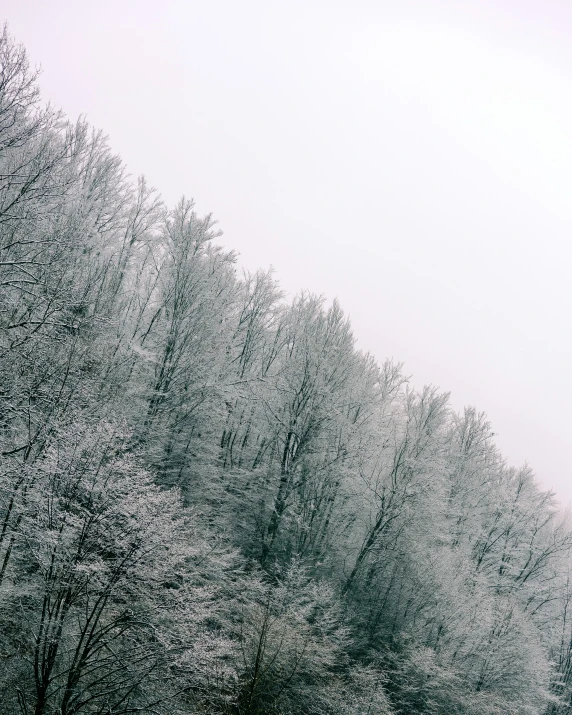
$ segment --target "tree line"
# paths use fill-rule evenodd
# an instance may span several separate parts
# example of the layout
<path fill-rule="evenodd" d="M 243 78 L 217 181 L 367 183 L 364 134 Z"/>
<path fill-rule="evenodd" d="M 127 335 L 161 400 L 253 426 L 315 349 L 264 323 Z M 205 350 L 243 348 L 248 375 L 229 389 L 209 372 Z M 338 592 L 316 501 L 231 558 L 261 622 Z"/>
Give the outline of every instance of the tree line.
<path fill-rule="evenodd" d="M 470 407 L 458 415 L 438 388 L 414 389 L 398 363 L 377 361 L 356 348 L 350 324 L 340 307 L 306 291 L 287 302 L 271 272 L 241 273 L 235 255 L 221 246 L 213 217 L 198 215 L 188 199 L 169 209 L 142 177 L 133 183 L 102 133 L 43 104 L 25 52 L 4 27 L 0 47 L 0 713 L 28 715 L 122 714 L 319 715 L 564 715 L 572 712 L 572 527 L 551 494 L 539 488 L 529 467 L 511 468 L 497 451 L 487 416 Z"/>

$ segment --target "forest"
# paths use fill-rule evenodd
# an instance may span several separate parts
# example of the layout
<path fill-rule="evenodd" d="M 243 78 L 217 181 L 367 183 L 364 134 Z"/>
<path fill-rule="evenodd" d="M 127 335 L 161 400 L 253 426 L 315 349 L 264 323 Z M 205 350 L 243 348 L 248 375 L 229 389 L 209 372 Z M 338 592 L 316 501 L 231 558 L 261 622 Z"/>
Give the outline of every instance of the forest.
<path fill-rule="evenodd" d="M 398 362 L 380 363 L 357 348 L 350 324 L 339 305 L 306 291 L 287 301 L 271 271 L 243 272 L 234 253 L 223 248 L 214 218 L 198 215 L 190 199 L 168 208 L 144 178 L 133 180 L 103 135 L 84 120 L 72 121 L 43 101 L 25 50 L 5 27 L 0 39 L 0 712 L 4 715 L 186 715 L 563 715 L 572 713 L 572 525 L 552 494 L 539 488 L 529 467 L 511 468 L 499 452 L 485 414 L 472 407 L 456 413 L 447 394 L 432 386 L 416 389 Z"/>

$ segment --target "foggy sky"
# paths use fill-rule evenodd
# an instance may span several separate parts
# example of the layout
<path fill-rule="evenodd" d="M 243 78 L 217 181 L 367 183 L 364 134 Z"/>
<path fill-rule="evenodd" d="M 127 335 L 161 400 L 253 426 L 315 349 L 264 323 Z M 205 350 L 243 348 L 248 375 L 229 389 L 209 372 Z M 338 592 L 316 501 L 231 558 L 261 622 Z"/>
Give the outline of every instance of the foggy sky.
<path fill-rule="evenodd" d="M 4 0 L 1 7 L 13 35 L 24 43 L 34 64 L 41 64 L 43 96 L 74 118 L 82 114 L 104 131 L 133 174 L 143 173 L 171 205 L 183 194 L 196 200 L 198 213 L 213 212 L 224 232 L 223 245 L 240 253 L 239 265 L 252 269 L 273 265 L 281 285 L 291 295 L 303 288 L 338 299 L 350 315 L 359 346 L 379 357 L 402 360 L 414 386 L 432 383 L 449 392 L 456 409 L 470 404 L 489 414 L 500 450 L 515 467 L 528 460 L 542 485 L 555 490 L 564 503 L 572 499 L 571 437 L 572 419 L 571 257 L 572 197 L 572 2 L 551 0 L 397 1 L 240 0 L 96 2 Z"/>

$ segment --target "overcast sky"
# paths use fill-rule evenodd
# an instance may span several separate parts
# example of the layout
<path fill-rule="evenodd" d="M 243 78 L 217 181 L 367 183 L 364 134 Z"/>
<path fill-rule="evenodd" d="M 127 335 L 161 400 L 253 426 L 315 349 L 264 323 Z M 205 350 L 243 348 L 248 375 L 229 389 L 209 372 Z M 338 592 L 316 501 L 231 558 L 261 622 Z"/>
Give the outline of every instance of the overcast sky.
<path fill-rule="evenodd" d="M 543 486 L 555 490 L 564 503 L 572 500 L 572 282 L 572 2 L 568 0 L 392 0 L 203 0 L 101 0 L 97 2 L 4 0 L 1 6 L 12 33 L 26 45 L 32 62 L 42 66 L 41 86 L 45 97 L 74 118 L 82 114 L 105 132 L 134 175 L 144 173 L 172 205 L 182 194 L 195 198 L 199 213 L 214 212 L 224 233 L 223 243 L 240 253 L 240 264 L 251 270 L 272 265 L 281 284 L 291 295 L 303 288 L 338 299 L 351 317 L 359 345 L 379 357 L 401 360 L 414 385 L 434 384 L 449 392 L 456 409 L 470 404 L 488 413 L 502 451 L 514 466 L 529 461 Z"/>

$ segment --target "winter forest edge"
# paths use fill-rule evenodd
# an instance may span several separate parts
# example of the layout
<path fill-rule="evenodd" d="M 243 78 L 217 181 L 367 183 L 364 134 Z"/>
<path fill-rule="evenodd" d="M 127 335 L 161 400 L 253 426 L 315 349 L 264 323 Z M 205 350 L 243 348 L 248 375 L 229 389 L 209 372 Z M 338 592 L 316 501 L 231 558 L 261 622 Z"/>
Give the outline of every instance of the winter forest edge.
<path fill-rule="evenodd" d="M 199 217 L 186 199 L 170 210 L 142 178 L 133 183 L 102 133 L 43 104 L 26 52 L 4 27 L 0 49 L 0 713 L 27 715 L 124 714 L 331 715 L 564 715 L 572 712 L 572 527 L 551 494 L 538 488 L 530 469 L 509 467 L 497 450 L 487 417 L 471 407 L 456 415 L 445 394 L 434 388 L 413 389 L 398 363 L 377 361 L 356 349 L 349 322 L 338 305 L 306 292 L 286 302 L 271 272 L 241 273 L 234 254 L 223 249 L 212 216 Z"/>

